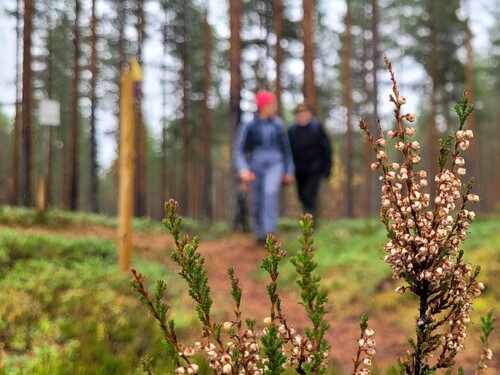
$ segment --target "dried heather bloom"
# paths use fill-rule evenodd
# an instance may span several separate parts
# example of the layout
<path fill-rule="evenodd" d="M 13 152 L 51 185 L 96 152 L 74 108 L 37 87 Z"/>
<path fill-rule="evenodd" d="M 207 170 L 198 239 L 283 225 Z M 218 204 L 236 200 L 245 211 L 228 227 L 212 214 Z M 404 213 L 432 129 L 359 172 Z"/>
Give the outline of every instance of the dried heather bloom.
<path fill-rule="evenodd" d="M 361 335 L 358 341 L 358 347 L 356 359 L 353 360 L 354 366 L 353 374 L 370 374 L 372 371 L 368 368 L 373 365 L 373 360 L 376 353 L 375 346 L 375 341 L 373 337 L 375 333 L 373 329 L 369 328 L 367 324 L 368 319 L 365 314 L 361 319 L 360 325 L 361 331 Z"/>
<path fill-rule="evenodd" d="M 419 141 L 409 141 L 405 137 L 414 136 L 414 128 L 405 127 L 402 119 L 414 120 L 414 116 L 400 115 L 400 96 L 390 62 L 386 59 L 393 83 L 393 88 L 397 128 L 389 132 L 389 137 L 397 137 L 394 148 L 401 152 L 403 160 L 396 181 L 392 171 L 392 161 L 388 160 L 385 150 L 374 142 L 367 125 L 361 120 L 360 126 L 366 133 L 375 150 L 382 175 L 381 218 L 388 231 L 389 241 L 385 246 L 385 260 L 393 270 L 395 279 L 403 279 L 407 284 L 396 289 L 401 295 L 408 289 L 420 298 L 420 314 L 416 321 L 417 341 L 413 347 L 415 351 L 404 364 L 407 373 L 419 373 L 424 367 L 428 369 L 448 368 L 453 364 L 455 355 L 463 349 L 466 336 L 466 329 L 473 300 L 479 296 L 484 286 L 476 280 L 479 271 L 464 263 L 459 247 L 467 237 L 467 230 L 476 216 L 465 209 L 466 204 L 479 202 L 479 196 L 470 193 L 471 184 L 462 182 L 461 178 L 466 174 L 465 159 L 458 154 L 468 148 L 473 135 L 472 131 L 463 130 L 465 119 L 471 110 L 465 96 L 456 110 L 460 118 L 460 130 L 455 133 L 456 141 L 453 151 L 441 150 L 440 169 L 435 178 L 437 189 L 432 200 L 429 193 L 421 191 L 427 186 L 427 173 L 423 170 L 415 171 L 413 166 L 421 160 L 417 153 L 420 147 Z M 358 344 L 369 346 L 371 338 L 363 339 Z M 451 168 L 447 168 L 446 155 L 451 155 Z M 433 367 L 427 361 L 433 356 Z"/>

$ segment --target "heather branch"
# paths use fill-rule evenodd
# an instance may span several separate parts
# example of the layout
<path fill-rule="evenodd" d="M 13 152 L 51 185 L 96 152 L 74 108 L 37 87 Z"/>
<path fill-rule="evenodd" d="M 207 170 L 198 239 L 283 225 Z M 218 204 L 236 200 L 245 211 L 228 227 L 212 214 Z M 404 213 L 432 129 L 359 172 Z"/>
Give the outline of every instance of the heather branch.
<path fill-rule="evenodd" d="M 385 260 L 394 271 L 394 278 L 405 280 L 407 284 L 396 289 L 401 294 L 410 289 L 419 299 L 419 313 L 416 319 L 416 340 L 409 340 L 412 351 L 401 365 L 409 375 L 422 375 L 433 372 L 440 368 L 448 368 L 453 364 L 456 354 L 463 349 L 466 325 L 469 321 L 468 314 L 472 307 L 472 300 L 480 295 L 484 286 L 477 281 L 478 269 L 473 271 L 471 266 L 463 262 L 459 246 L 466 239 L 469 226 L 475 218 L 474 212 L 467 210 L 466 204 L 479 202 L 478 196 L 471 193 L 472 180 L 465 184 L 460 180 L 465 174 L 465 159 L 458 154 L 467 149 L 473 136 L 472 130 L 464 130 L 465 121 L 473 109 L 469 104 L 466 93 L 455 108 L 460 120 L 459 129 L 455 135 L 454 150 L 450 151 L 454 137 L 445 138 L 441 143 L 438 175 L 430 177 L 436 181 L 437 189 L 433 203 L 425 189 L 428 185 L 426 170 L 415 170 L 421 159 L 418 153 L 420 145 L 417 141 L 408 141 L 416 133 L 414 128 L 404 124 L 415 122 L 415 114 L 402 114 L 401 107 L 407 101 L 400 95 L 390 61 L 384 57 L 393 85 L 393 94 L 390 99 L 395 105 L 396 128 L 388 132 L 389 139 L 394 139 L 395 150 L 401 152 L 404 160 L 401 164 L 389 160 L 385 135 L 382 131 L 379 139 L 375 140 L 364 121 L 360 121 L 360 125 L 374 149 L 377 161 L 371 164 L 373 170 L 381 170 L 382 192 L 380 217 L 386 228 L 389 241 L 385 246 Z M 428 359 L 441 349 L 441 353 L 433 366 L 428 363 Z M 450 154 L 452 160 L 450 170 L 446 167 Z M 457 207 L 459 199 L 462 203 Z"/>
<path fill-rule="evenodd" d="M 302 229 L 302 235 L 299 240 L 302 246 L 300 252 L 291 261 L 297 272 L 301 277 L 297 282 L 301 290 L 301 300 L 300 304 L 305 308 L 307 314 L 313 325 L 312 330 L 309 328 L 305 328 L 306 335 L 312 346 L 312 361 L 299 364 L 307 373 L 316 374 L 324 374 L 326 369 L 325 357 L 326 359 L 330 347 L 324 337 L 326 332 L 330 326 L 324 319 L 327 311 L 325 306 L 328 300 L 326 291 L 320 289 L 319 285 L 321 278 L 312 274 L 318 265 L 313 260 L 315 252 L 314 243 L 312 236 L 313 230 L 313 217 L 309 214 L 305 214 L 300 221 L 300 225 Z"/>
<path fill-rule="evenodd" d="M 372 364 L 373 358 L 376 353 L 375 347 L 376 343 L 373 338 L 374 332 L 371 328 L 368 328 L 368 318 L 365 314 L 361 316 L 360 324 L 359 324 L 361 332 L 358 341 L 358 346 L 357 348 L 356 359 L 353 360 L 354 366 L 352 374 L 356 375 L 371 374 L 369 368 Z"/>
<path fill-rule="evenodd" d="M 268 235 L 266 241 L 266 247 L 269 252 L 269 256 L 264 259 L 261 267 L 268 273 L 271 280 L 266 288 L 271 302 L 270 317 L 270 324 L 263 335 L 261 339 L 264 351 L 268 360 L 266 366 L 270 375 L 276 375 L 281 374 L 284 365 L 286 361 L 286 357 L 282 351 L 282 347 L 285 342 L 280 336 L 279 331 L 275 324 L 276 320 L 281 323 L 280 327 L 282 331 L 288 331 L 285 320 L 281 312 L 281 301 L 277 291 L 278 266 L 279 262 L 287 253 L 281 249 L 281 246 L 273 235 Z"/>
<path fill-rule="evenodd" d="M 185 361 L 187 365 L 191 365 L 190 359 L 183 354 L 183 349 L 177 338 L 175 331 L 175 326 L 173 321 L 167 321 L 167 313 L 170 307 L 170 306 L 162 301 L 166 286 L 162 280 L 157 281 L 157 287 L 155 293 L 154 301 L 153 301 L 144 285 L 145 277 L 132 268 L 133 279 L 130 283 L 130 286 L 139 294 L 139 298 L 148 309 L 150 313 L 157 321 L 163 333 L 165 341 L 171 350 L 176 368 L 180 365 L 179 360 L 179 355 Z M 146 363 L 150 363 L 149 359 Z"/>
<path fill-rule="evenodd" d="M 491 360 L 493 355 L 492 351 L 489 344 L 489 337 L 494 329 L 493 325 L 496 319 L 493 315 L 492 309 L 485 316 L 481 317 L 481 322 L 482 322 L 481 326 L 482 334 L 480 338 L 483 345 L 483 351 L 481 355 L 480 354 L 480 359 L 477 367 L 473 375 L 478 375 L 480 371 L 481 371 L 487 368 L 486 361 Z"/>
<path fill-rule="evenodd" d="M 213 302 L 210 295 L 210 288 L 208 284 L 208 280 L 207 271 L 204 265 L 205 261 L 203 257 L 197 252 L 199 243 L 198 237 L 194 237 L 191 243 L 188 235 L 180 237 L 180 232 L 182 220 L 177 214 L 178 208 L 178 203 L 172 199 L 165 203 L 166 213 L 165 225 L 175 240 L 176 251 L 171 254 L 172 260 L 180 266 L 179 275 L 186 280 L 188 287 L 188 294 L 197 303 L 196 310 L 199 319 L 207 336 L 212 336 L 218 344 L 222 351 L 225 351 L 223 343 L 221 339 L 221 325 L 213 323 L 211 319 L 211 307 Z"/>

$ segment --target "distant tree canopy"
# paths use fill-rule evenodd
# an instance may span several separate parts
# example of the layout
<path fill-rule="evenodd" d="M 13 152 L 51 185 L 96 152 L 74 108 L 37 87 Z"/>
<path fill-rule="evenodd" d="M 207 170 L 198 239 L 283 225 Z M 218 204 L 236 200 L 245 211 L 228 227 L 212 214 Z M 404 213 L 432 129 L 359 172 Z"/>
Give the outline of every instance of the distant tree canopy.
<path fill-rule="evenodd" d="M 24 96 L 21 111 L 12 119 L 0 118 L 2 136 L 14 164 L 0 168 L 0 180 L 5 182 L 3 204 L 9 201 L 14 189 L 29 176 L 33 181 L 31 202 L 21 202 L 21 193 L 13 203 L 32 205 L 40 177 L 48 177 L 49 206 L 115 214 L 118 170 L 116 142 L 119 132 L 119 105 L 120 73 L 132 56 L 141 62 L 145 75 L 141 108 L 136 119 L 138 129 L 136 185 L 141 187 L 136 196 L 136 214 L 161 218 L 164 200 L 172 197 L 182 202 L 184 214 L 195 218 L 224 219 L 230 216 L 230 198 L 233 194 L 230 150 L 235 119 L 244 119 L 254 110 L 253 93 L 260 88 L 275 90 L 280 100 L 280 109 L 287 123 L 292 121 L 291 107 L 299 101 L 309 100 L 330 132 L 335 152 L 334 172 L 327 188 L 332 194 L 325 199 L 323 216 L 330 218 L 370 215 L 376 213 L 378 184 L 363 166 L 369 157 L 362 137 L 355 124 L 362 115 L 376 128 L 376 119 L 380 117 L 383 128 L 392 126 L 391 114 L 383 111 L 381 101 L 390 85 L 382 63 L 382 53 L 390 56 L 394 66 L 405 70 L 400 79 L 402 94 L 419 99 L 418 137 L 444 136 L 455 124 L 452 107 L 464 89 L 473 89 L 477 108 L 475 120 L 476 141 L 482 144 L 475 152 L 474 177 L 481 178 L 478 194 L 488 203 L 481 206 L 484 211 L 496 210 L 500 201 L 494 189 L 500 182 L 500 172 L 488 163 L 493 159 L 500 163 L 500 148 L 495 132 L 500 121 L 499 98 L 500 13 L 497 0 L 485 1 L 484 12 L 491 17 L 492 25 L 481 38 L 488 41 L 481 50 L 472 48 L 475 35 L 466 34 L 475 18 L 468 19 L 468 1 L 342 1 L 233 0 L 207 9 L 204 2 L 193 0 L 96 0 L 89 2 L 70 0 L 20 0 L 0 5 L 3 16 L 22 20 L 32 3 L 32 49 L 4 51 L 25 59 L 29 51 L 31 69 L 18 69 L 25 83 L 31 82 L 33 88 Z M 61 105 L 61 126 L 51 129 L 33 126 L 33 135 L 26 133 L 37 121 L 38 101 L 43 98 L 57 99 Z M 239 104 L 230 105 L 230 93 L 236 70 L 230 72 L 230 58 L 236 53 L 239 59 L 237 94 Z M 285 191 L 285 215 L 296 215 L 298 211 L 294 190 Z M 230 36 L 236 20 L 240 20 L 239 45 Z M 35 163 L 22 163 L 28 156 L 19 151 L 22 144 L 29 148 Z M 23 45 L 22 22 L 17 22 L 18 47 Z M 350 193 L 363 192 L 364 202 L 354 202 Z M 435 159 L 437 150 L 428 147 L 426 158 Z M 467 73 L 472 72 L 472 87 Z M 350 17 L 345 18 L 348 4 Z"/>

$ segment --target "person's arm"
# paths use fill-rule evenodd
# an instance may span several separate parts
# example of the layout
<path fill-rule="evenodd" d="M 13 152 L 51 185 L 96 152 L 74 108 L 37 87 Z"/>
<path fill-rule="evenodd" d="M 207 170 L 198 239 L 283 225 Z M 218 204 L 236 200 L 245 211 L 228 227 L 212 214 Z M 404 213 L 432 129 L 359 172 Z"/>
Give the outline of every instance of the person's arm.
<path fill-rule="evenodd" d="M 233 157 L 235 165 L 236 170 L 239 178 L 245 182 L 248 182 L 254 179 L 254 175 L 250 170 L 245 154 L 244 147 L 248 133 L 249 123 L 243 123 L 238 126 L 238 130 L 236 136 L 233 149 Z"/>
<path fill-rule="evenodd" d="M 281 133 L 283 147 L 284 159 L 284 172 L 285 176 L 293 176 L 295 169 L 293 160 L 293 156 L 290 143 L 289 136 L 282 123 L 280 123 L 280 126 L 282 130 Z"/>
<path fill-rule="evenodd" d="M 333 155 L 333 151 L 332 147 L 331 142 L 326 131 L 320 123 L 320 130 L 321 134 L 320 139 L 320 145 L 322 153 L 322 174 L 326 177 L 330 176 L 333 161 L 332 159 Z"/>

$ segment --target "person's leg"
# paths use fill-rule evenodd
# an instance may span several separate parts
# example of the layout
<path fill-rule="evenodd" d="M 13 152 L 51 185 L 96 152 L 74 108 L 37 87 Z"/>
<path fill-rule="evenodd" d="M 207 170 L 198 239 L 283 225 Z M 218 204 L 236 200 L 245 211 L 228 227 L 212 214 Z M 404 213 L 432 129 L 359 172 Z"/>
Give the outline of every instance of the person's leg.
<path fill-rule="evenodd" d="M 284 168 L 282 164 L 275 164 L 266 169 L 264 179 L 263 191 L 262 220 L 262 230 L 264 231 L 260 234 L 266 235 L 269 233 L 275 233 L 277 221 L 279 216 L 279 196 Z"/>
<path fill-rule="evenodd" d="M 256 177 L 254 181 L 252 181 L 250 191 L 250 202 L 253 226 L 253 232 L 257 240 L 263 240 L 265 237 L 265 233 L 261 234 L 264 232 L 262 220 L 263 204 L 264 198 L 263 194 L 264 190 L 265 175 L 263 171 L 254 171 Z"/>
<path fill-rule="evenodd" d="M 305 190 L 307 179 L 307 174 L 306 174 L 298 172 L 295 174 L 297 193 L 299 198 L 299 200 L 303 208 L 306 204 L 304 203 L 306 199 L 305 194 L 306 188 Z"/>
<path fill-rule="evenodd" d="M 302 176 L 300 188 L 300 194 L 301 202 L 303 206 L 305 213 L 310 213 L 314 216 L 318 215 L 317 214 L 317 199 L 320 185 L 321 177 L 318 173 L 311 173 Z"/>

